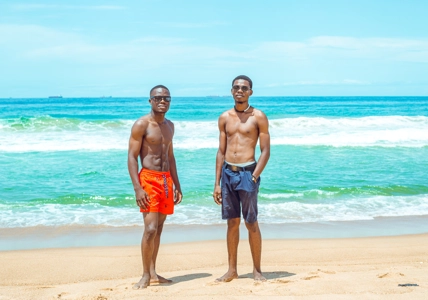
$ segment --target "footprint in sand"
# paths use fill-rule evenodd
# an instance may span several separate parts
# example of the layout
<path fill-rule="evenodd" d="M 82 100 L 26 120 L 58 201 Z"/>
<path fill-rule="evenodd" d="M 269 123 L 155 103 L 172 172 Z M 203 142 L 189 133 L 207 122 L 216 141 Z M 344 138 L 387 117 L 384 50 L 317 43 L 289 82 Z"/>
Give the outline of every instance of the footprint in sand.
<path fill-rule="evenodd" d="M 320 278 L 319 273 L 320 272 L 326 274 L 336 274 L 336 272 L 334 271 L 325 270 L 317 269 L 317 271 L 313 271 L 308 273 L 309 276 L 304 277 L 301 279 L 306 280 L 311 280 L 316 278 Z"/>
<path fill-rule="evenodd" d="M 283 279 L 275 279 L 270 282 L 275 283 L 280 283 L 285 284 L 291 282 L 291 280 Z"/>
<path fill-rule="evenodd" d="M 392 277 L 405 276 L 403 273 L 387 273 L 383 274 L 377 275 L 378 278 L 388 278 Z"/>
<path fill-rule="evenodd" d="M 318 271 L 326 274 L 336 274 L 336 272 L 334 271 L 324 270 L 318 269 Z"/>
<path fill-rule="evenodd" d="M 301 279 L 306 280 L 311 280 L 316 278 L 320 278 L 320 276 L 318 276 L 318 271 L 313 271 L 308 273 L 309 276 L 304 277 Z"/>
<path fill-rule="evenodd" d="M 253 282 L 253 286 L 257 286 L 262 285 L 268 281 L 266 280 L 262 280 L 264 281 L 260 280 L 256 280 Z"/>
<path fill-rule="evenodd" d="M 309 276 L 302 278 L 305 280 L 311 280 L 317 278 L 321 278 L 319 276 L 315 275 L 313 276 Z"/>

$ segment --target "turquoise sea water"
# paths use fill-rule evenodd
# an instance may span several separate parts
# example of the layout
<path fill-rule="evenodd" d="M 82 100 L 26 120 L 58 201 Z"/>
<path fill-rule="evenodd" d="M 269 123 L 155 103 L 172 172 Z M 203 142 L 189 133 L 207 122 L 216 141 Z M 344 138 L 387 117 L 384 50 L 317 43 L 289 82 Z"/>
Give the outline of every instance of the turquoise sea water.
<path fill-rule="evenodd" d="M 366 220 L 378 217 L 428 215 L 428 97 L 252 97 L 250 103 L 264 111 L 270 120 L 271 145 L 271 158 L 262 176 L 259 200 L 259 221 L 266 224 Z M 133 226 L 142 224 L 141 216 L 135 204 L 133 190 L 127 171 L 127 145 L 131 126 L 138 117 L 149 112 L 147 98 L 61 98 L 57 99 L 0 99 L 0 228 L 44 226 L 52 227 L 73 225 L 94 226 Z M 221 112 L 233 106 L 232 97 L 196 97 L 192 98 L 173 98 L 167 117 L 175 123 L 176 133 L 174 144 L 178 170 L 184 196 L 183 203 L 176 207 L 176 213 L 167 220 L 168 224 L 221 224 L 220 208 L 212 202 L 215 158 L 218 141 L 217 119 Z"/>

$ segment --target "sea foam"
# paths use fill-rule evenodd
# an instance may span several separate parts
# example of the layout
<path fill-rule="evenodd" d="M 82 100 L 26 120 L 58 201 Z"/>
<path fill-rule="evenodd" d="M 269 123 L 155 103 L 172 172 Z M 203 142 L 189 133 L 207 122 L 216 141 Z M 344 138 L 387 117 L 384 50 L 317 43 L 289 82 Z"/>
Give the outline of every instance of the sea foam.
<path fill-rule="evenodd" d="M 370 146 L 393 147 L 421 147 L 428 146 L 428 117 L 420 116 L 409 117 L 401 116 L 378 116 L 374 117 L 348 118 L 301 117 L 276 119 L 270 120 L 271 145 L 297 145 L 345 147 L 350 146 L 365 147 Z M 115 150 L 127 150 L 131 127 L 134 121 L 130 120 L 114 121 L 84 121 L 72 119 L 57 119 L 47 116 L 48 117 L 26 119 L 0 120 L 0 151 L 9 152 L 48 151 L 62 151 L 85 150 L 92 151 Z M 191 149 L 214 148 L 218 147 L 218 126 L 216 121 L 175 121 L 175 130 L 174 147 L 180 149 Z"/>
<path fill-rule="evenodd" d="M 304 202 L 296 200 L 291 200 L 286 197 L 280 198 L 277 194 L 274 202 L 259 202 L 259 223 L 271 224 L 340 221 L 370 220 L 379 217 L 417 216 L 428 215 L 428 194 L 421 195 L 401 196 L 374 196 L 344 199 L 340 201 L 320 201 Z M 54 203 L 33 205 L 30 210 L 24 202 L 21 207 L 14 205 L 0 205 L 0 228 L 79 225 L 90 226 L 110 226 L 114 227 L 142 225 L 141 213 L 135 205 L 130 205 L 115 207 L 94 203 L 62 205 Z M 223 223 L 220 207 L 214 204 L 208 195 L 204 205 L 183 203 L 175 208 L 175 213 L 168 218 L 168 224 L 185 225 L 201 224 L 206 225 Z"/>

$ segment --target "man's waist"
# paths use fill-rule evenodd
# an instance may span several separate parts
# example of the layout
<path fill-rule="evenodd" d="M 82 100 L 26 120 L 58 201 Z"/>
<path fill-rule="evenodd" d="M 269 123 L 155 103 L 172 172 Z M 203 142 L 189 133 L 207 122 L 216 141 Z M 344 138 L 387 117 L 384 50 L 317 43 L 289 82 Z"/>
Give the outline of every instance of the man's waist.
<path fill-rule="evenodd" d="M 257 165 L 257 162 L 254 162 L 248 165 L 244 166 L 240 166 L 232 164 L 225 162 L 224 165 L 224 167 L 234 172 L 247 171 L 253 172 Z"/>
<path fill-rule="evenodd" d="M 161 171 L 144 168 L 142 168 L 139 173 L 141 174 L 145 174 L 157 176 L 163 176 L 163 175 L 167 176 L 171 176 L 169 170 L 167 171 Z"/>

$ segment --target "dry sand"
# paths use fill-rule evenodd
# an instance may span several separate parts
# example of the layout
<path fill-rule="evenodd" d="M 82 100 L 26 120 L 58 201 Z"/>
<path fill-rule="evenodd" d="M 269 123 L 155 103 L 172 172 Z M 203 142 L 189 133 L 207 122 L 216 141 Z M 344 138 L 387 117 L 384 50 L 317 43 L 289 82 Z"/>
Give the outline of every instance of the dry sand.
<path fill-rule="evenodd" d="M 428 299 L 428 234 L 389 237 L 358 238 L 344 239 L 303 239 L 265 240 L 263 245 L 262 270 L 268 282 L 255 283 L 252 278 L 252 263 L 247 240 L 241 240 L 238 257 L 238 266 L 239 278 L 229 283 L 216 283 L 215 279 L 225 273 L 227 268 L 227 257 L 225 241 L 212 241 L 166 244 L 161 245 L 157 267 L 158 274 L 173 280 L 173 284 L 153 285 L 143 290 L 133 290 L 132 286 L 139 280 L 142 268 L 139 246 L 48 249 L 9 251 L 0 252 L 0 299 L 185 299 Z M 399 286 L 399 284 L 417 284 L 417 286 Z"/>

